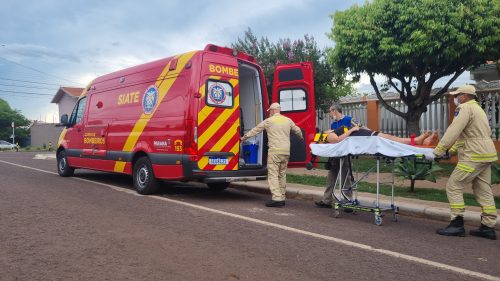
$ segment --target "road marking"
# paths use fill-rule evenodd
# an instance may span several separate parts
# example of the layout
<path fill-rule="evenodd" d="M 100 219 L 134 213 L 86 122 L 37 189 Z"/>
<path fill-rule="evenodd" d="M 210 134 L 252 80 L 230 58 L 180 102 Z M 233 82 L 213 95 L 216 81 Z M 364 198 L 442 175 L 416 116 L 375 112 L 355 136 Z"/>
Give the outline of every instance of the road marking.
<path fill-rule="evenodd" d="M 486 280 L 500 281 L 500 277 L 494 276 L 457 267 L 405 254 L 379 248 L 376 248 L 368 245 L 333 237 L 316 233 L 282 225 L 253 218 L 214 209 L 202 206 L 180 201 L 158 196 L 147 196 L 141 195 L 132 190 L 117 186 L 98 182 L 96 181 L 73 177 L 74 179 L 110 188 L 110 189 L 136 196 L 146 197 L 197 209 L 238 219 L 287 231 L 337 243 L 342 245 L 380 254 L 405 260 L 416 263 L 421 264 L 456 273 Z M 57 175 L 58 173 L 22 165 L 10 162 L 0 160 L 0 162 L 11 165 L 54 175 Z"/>

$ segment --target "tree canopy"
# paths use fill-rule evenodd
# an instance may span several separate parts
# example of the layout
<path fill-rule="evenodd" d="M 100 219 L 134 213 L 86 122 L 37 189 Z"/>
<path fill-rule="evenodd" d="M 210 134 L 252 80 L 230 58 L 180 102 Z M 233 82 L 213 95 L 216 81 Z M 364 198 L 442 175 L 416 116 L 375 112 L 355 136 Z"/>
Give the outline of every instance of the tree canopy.
<path fill-rule="evenodd" d="M 263 69 L 266 80 L 269 95 L 271 94 L 272 84 L 276 65 L 297 62 L 312 61 L 314 70 L 315 96 L 317 106 L 324 109 L 329 107 L 334 100 L 338 100 L 338 98 L 352 93 L 353 89 L 351 84 L 344 80 L 343 75 L 336 75 L 327 60 L 326 56 L 327 52 L 319 49 L 313 37 L 305 34 L 303 39 L 297 39 L 292 41 L 291 39 L 280 39 L 275 43 L 270 42 L 268 38 L 264 37 L 258 40 L 250 28 L 246 30 L 243 38 L 238 38 L 237 42 L 230 45 L 234 49 L 239 50 L 254 56 Z"/>
<path fill-rule="evenodd" d="M 17 110 L 13 110 L 6 101 L 0 98 L 0 140 L 12 141 L 11 137 L 12 133 L 12 129 L 11 125 L 13 121 L 16 127 L 15 132 L 16 142 L 18 138 L 24 138 L 29 135 L 29 131 L 26 127 L 30 125 L 30 121 L 25 117 Z"/>
<path fill-rule="evenodd" d="M 354 6 L 344 11 L 332 14 L 333 24 L 330 37 L 336 44 L 329 54 L 329 60 L 335 68 L 343 69 L 348 73 L 358 76 L 364 73 L 369 75 L 371 84 L 381 103 L 392 112 L 404 118 L 411 133 L 418 132 L 418 122 L 422 113 L 426 111 L 427 105 L 438 99 L 448 91 L 448 87 L 466 70 L 483 63 L 487 60 L 497 60 L 500 56 L 500 2 L 487 0 L 452 0 L 444 1 L 424 0 L 420 1 L 408 0 L 375 0 L 360 6 Z M 386 85 L 396 91 L 401 99 L 408 107 L 408 112 L 401 112 L 389 106 L 381 96 L 379 88 L 374 78 L 377 73 L 387 77 Z M 451 76 L 442 89 L 431 97 L 431 91 L 436 81 L 446 76 Z"/>

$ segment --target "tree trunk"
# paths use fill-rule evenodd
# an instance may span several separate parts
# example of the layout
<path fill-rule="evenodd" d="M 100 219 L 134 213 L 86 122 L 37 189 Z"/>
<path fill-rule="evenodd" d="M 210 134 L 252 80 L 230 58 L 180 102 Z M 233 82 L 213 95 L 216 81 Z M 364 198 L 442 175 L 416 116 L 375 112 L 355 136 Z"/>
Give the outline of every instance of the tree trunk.
<path fill-rule="evenodd" d="M 415 179 L 411 179 L 410 192 L 414 193 Z"/>
<path fill-rule="evenodd" d="M 409 111 L 406 120 L 405 119 L 406 123 L 407 133 L 409 137 L 411 134 L 420 135 L 420 120 L 423 111 L 427 111 L 425 107 L 422 112 L 422 110 L 421 109 L 417 109 L 409 107 Z"/>

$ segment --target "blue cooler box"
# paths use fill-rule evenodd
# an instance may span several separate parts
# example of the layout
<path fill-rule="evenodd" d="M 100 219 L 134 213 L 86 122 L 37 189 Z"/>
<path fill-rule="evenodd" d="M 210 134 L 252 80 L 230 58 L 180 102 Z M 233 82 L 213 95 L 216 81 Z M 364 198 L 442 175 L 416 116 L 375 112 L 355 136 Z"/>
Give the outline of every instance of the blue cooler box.
<path fill-rule="evenodd" d="M 249 143 L 251 144 L 244 144 L 243 147 L 243 156 L 246 164 L 257 164 L 258 156 L 258 151 L 259 145 L 257 144 L 253 144 Z"/>

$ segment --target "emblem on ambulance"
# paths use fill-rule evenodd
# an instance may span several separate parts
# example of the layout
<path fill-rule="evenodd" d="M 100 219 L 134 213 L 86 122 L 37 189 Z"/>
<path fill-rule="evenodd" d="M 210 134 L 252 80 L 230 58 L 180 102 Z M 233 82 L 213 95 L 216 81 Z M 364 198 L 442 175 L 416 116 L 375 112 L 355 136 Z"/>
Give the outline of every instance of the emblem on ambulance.
<path fill-rule="evenodd" d="M 209 88 L 209 97 L 210 101 L 214 104 L 223 104 L 226 99 L 226 95 L 224 87 L 223 87 L 216 83 Z"/>
<path fill-rule="evenodd" d="M 144 94 L 142 104 L 144 113 L 147 114 L 151 114 L 157 103 L 158 99 L 158 90 L 156 86 L 154 85 L 150 85 L 152 86 L 148 87 Z"/>

